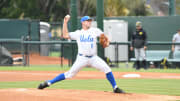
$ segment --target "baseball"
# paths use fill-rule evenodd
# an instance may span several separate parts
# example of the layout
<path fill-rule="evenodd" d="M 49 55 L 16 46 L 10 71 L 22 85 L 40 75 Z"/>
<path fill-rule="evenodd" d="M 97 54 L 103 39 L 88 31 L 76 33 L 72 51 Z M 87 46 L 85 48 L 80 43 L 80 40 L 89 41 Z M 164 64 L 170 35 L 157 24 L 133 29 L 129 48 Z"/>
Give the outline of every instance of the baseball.
<path fill-rule="evenodd" d="M 66 15 L 66 18 L 70 18 L 70 15 Z"/>

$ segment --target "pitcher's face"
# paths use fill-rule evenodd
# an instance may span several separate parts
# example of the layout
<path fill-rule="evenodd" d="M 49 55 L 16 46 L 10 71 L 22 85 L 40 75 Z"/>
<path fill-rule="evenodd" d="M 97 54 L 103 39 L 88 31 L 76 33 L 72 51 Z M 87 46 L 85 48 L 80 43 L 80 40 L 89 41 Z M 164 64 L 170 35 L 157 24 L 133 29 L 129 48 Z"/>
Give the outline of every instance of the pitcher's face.
<path fill-rule="evenodd" d="M 92 26 L 91 25 L 92 20 L 89 20 L 82 22 L 82 28 L 84 29 L 88 29 Z"/>

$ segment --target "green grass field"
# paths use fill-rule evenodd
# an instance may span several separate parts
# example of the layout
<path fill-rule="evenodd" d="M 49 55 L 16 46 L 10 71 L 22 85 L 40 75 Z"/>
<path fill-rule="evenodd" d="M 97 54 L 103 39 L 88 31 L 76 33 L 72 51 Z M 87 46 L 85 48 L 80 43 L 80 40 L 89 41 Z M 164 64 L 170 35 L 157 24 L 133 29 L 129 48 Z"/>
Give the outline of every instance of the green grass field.
<path fill-rule="evenodd" d="M 180 80 L 178 79 L 116 79 L 117 82 L 120 87 L 128 93 L 139 93 L 150 94 L 154 94 L 171 95 L 180 96 Z M 88 90 L 107 91 L 112 91 L 111 85 L 109 83 L 106 79 L 92 79 L 88 80 L 66 80 L 55 84 L 50 87 L 52 89 L 71 89 Z M 0 67 L 0 71 L 5 71 L 9 70 L 18 71 L 65 71 L 69 69 L 70 68 L 65 67 L 55 66 L 35 66 L 25 67 L 19 66 L 13 67 L 15 66 L 11 67 Z M 0 82 L 0 87 L 1 89 L 8 88 L 35 88 L 43 81 L 21 81 L 19 82 Z M 111 70 L 121 72 L 152 72 L 171 73 L 180 73 L 180 70 L 178 69 L 150 69 L 145 71 L 145 70 L 136 71 L 132 68 L 114 68 Z M 95 71 L 95 69 L 89 68 L 85 68 L 81 71 Z"/>
<path fill-rule="evenodd" d="M 9 70 L 18 71 L 66 71 L 70 69 L 68 66 L 61 67 L 60 65 L 49 65 L 51 66 L 45 65 L 44 66 L 42 65 L 37 66 L 39 65 L 35 66 L 11 66 L 13 67 L 9 66 L 0 66 L 0 71 L 5 71 Z M 180 73 L 180 69 L 150 69 L 146 70 L 142 69 L 138 71 L 133 68 L 129 67 L 131 68 L 127 68 L 122 67 L 118 68 L 112 68 L 112 71 L 119 72 L 151 72 L 166 73 Z M 99 71 L 93 68 L 86 67 L 81 70 L 83 71 Z"/>

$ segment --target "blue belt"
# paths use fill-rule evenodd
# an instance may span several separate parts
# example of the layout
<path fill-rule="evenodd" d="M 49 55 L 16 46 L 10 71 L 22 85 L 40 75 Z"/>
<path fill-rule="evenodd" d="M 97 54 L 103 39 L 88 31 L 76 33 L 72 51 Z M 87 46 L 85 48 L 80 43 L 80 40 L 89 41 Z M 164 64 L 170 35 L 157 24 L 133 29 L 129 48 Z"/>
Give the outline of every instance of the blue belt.
<path fill-rule="evenodd" d="M 79 53 L 79 56 L 83 56 L 88 58 L 92 58 L 94 56 L 92 55 L 88 56 L 90 55 L 84 55 Z"/>

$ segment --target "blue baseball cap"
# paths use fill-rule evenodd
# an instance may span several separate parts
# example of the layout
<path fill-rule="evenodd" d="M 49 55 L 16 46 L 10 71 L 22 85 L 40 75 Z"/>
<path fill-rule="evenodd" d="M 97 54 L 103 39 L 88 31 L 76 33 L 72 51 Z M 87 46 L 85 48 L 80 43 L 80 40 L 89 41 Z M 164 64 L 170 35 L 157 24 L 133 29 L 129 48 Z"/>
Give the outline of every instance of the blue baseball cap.
<path fill-rule="evenodd" d="M 89 16 L 86 16 L 82 17 L 80 21 L 81 21 L 81 23 L 88 20 L 92 20 Z"/>

